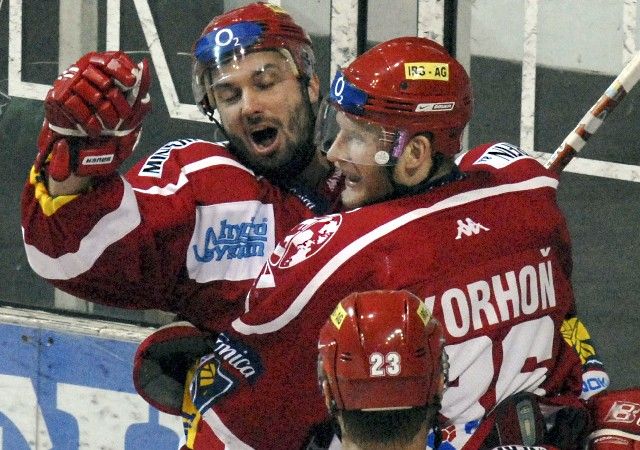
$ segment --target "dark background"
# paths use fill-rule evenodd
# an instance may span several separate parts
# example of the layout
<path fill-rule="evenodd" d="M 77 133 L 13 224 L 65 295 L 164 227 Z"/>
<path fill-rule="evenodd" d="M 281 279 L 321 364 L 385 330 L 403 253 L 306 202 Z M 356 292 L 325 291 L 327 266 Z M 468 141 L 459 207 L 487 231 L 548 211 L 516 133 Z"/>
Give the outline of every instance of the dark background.
<path fill-rule="evenodd" d="M 638 222 L 640 215 L 640 183 L 564 172 L 559 190 L 560 203 L 567 216 L 574 243 L 574 286 L 580 315 L 587 324 L 611 376 L 613 388 L 640 384 L 640 328 L 637 323 L 640 286 L 640 236 Z M 35 143 L 43 115 L 42 102 L 13 97 L 0 118 L 0 179 L 3 212 L 0 216 L 0 304 L 47 308 L 53 306 L 53 289 L 34 274 L 28 266 L 21 239 L 19 206 L 21 191 L 36 152 Z M 469 146 L 489 141 L 519 142 L 521 64 L 472 56 L 470 71 L 475 90 L 475 113 L 470 125 Z M 614 77 L 537 67 L 536 126 L 535 142 L 538 150 L 553 151 L 610 83 Z M 220 2 L 180 2 L 180 9 L 176 10 L 174 1 L 150 1 L 173 78 L 182 103 L 191 102 L 189 57 L 177 53 L 189 53 L 193 40 L 211 17 L 220 12 Z M 49 85 L 58 73 L 57 61 L 58 25 L 57 2 L 23 2 L 23 53 L 22 80 Z M 637 137 L 640 131 L 639 89 L 630 93 L 583 150 L 582 157 L 640 166 L 640 151 Z M 156 79 L 152 88 L 153 112 L 147 122 L 135 159 L 140 159 L 170 140 L 185 137 L 212 138 L 212 124 L 169 119 Z M 133 2 L 125 0 L 122 5 L 121 49 L 127 51 L 147 50 Z M 315 43 L 322 83 L 326 93 L 329 76 L 329 36 L 311 36 Z M 0 91 L 7 93 L 8 27 L 0 27 Z M 97 306 L 94 313 L 139 321 L 143 320 L 141 315 Z M 105 0 L 100 1 L 101 26 L 98 43 L 104 48 Z M 8 8 L 6 3 L 0 10 L 0 24 L 8 24 Z"/>

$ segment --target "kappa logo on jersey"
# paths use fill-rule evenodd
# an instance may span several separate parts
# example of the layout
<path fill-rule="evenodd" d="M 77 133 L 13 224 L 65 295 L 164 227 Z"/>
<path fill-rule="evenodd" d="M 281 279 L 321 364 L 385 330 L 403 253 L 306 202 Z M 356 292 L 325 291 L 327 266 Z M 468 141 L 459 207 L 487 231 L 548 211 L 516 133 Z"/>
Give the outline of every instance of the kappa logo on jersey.
<path fill-rule="evenodd" d="M 341 215 L 332 215 L 323 217 L 306 220 L 295 227 L 288 236 L 284 239 L 282 244 L 279 244 L 270 257 L 269 262 L 272 266 L 276 266 L 283 269 L 292 267 L 311 257 L 323 248 L 330 240 L 337 231 L 342 221 Z"/>
<path fill-rule="evenodd" d="M 275 245 L 273 205 L 255 201 L 244 201 L 202 206 L 198 207 L 196 213 L 196 224 L 189 248 L 187 259 L 187 267 L 190 277 L 199 282 L 206 282 L 216 280 L 229 280 L 233 281 L 253 279 L 257 276 Z"/>
<path fill-rule="evenodd" d="M 163 164 L 168 160 L 170 153 L 173 149 L 182 148 L 187 146 L 194 142 L 201 141 L 197 139 L 183 139 L 169 142 L 149 156 L 138 173 L 139 176 L 160 178 L 162 175 Z"/>
<path fill-rule="evenodd" d="M 471 218 L 466 218 L 466 223 L 461 220 L 457 220 L 458 227 L 457 232 L 456 240 L 461 239 L 462 235 L 469 236 L 480 233 L 480 231 L 489 231 L 490 229 L 486 227 L 479 223 L 474 222 Z"/>
<path fill-rule="evenodd" d="M 479 158 L 472 164 L 487 164 L 497 169 L 501 169 L 522 158 L 531 158 L 525 151 L 514 145 L 507 143 L 497 143 L 486 149 L 480 158 Z"/>

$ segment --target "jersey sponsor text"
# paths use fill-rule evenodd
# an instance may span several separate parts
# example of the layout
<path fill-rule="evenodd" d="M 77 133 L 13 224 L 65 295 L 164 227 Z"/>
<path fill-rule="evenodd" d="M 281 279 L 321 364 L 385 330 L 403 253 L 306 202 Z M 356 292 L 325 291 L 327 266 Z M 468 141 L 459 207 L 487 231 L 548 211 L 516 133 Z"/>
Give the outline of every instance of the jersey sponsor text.
<path fill-rule="evenodd" d="M 196 139 L 183 139 L 169 142 L 149 156 L 140 170 L 138 174 L 139 176 L 160 178 L 162 174 L 163 165 L 168 159 L 172 150 L 176 148 L 182 148 L 194 142 L 199 141 Z"/>
<path fill-rule="evenodd" d="M 255 279 L 275 245 L 275 229 L 273 204 L 264 204 L 258 201 L 240 201 L 197 207 L 196 223 L 187 254 L 187 267 L 190 278 L 202 283 L 217 280 L 240 280 Z"/>
<path fill-rule="evenodd" d="M 268 226 L 266 218 L 263 218 L 261 223 L 255 223 L 255 219 L 253 216 L 250 221 L 233 224 L 225 219 L 220 222 L 218 227 L 219 231 L 217 235 L 213 227 L 207 229 L 201 253 L 199 252 L 197 244 L 193 246 L 193 249 L 196 260 L 200 262 L 220 261 L 225 257 L 228 259 L 242 259 L 265 255 L 265 245 L 267 241 Z"/>
<path fill-rule="evenodd" d="M 217 338 L 214 349 L 214 354 L 221 358 L 237 370 L 246 379 L 252 383 L 262 372 L 262 366 L 258 357 L 250 348 L 239 342 L 231 339 L 222 332 Z"/>

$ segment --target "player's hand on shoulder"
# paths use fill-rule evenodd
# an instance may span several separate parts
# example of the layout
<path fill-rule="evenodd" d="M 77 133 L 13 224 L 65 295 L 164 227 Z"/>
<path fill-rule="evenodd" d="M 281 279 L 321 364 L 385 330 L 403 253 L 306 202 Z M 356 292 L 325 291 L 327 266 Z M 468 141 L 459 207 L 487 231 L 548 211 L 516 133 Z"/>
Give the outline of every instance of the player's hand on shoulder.
<path fill-rule="evenodd" d="M 132 153 L 139 136 L 142 121 L 151 108 L 149 93 L 150 73 L 148 62 L 144 60 L 137 64 L 123 52 L 119 51 L 91 52 L 85 55 L 61 74 L 54 82 L 45 99 L 45 119 L 38 140 L 38 154 L 35 165 L 36 170 L 41 171 L 46 165 L 48 174 L 56 181 L 64 181 L 72 173 L 81 176 L 106 175 L 113 172 Z"/>

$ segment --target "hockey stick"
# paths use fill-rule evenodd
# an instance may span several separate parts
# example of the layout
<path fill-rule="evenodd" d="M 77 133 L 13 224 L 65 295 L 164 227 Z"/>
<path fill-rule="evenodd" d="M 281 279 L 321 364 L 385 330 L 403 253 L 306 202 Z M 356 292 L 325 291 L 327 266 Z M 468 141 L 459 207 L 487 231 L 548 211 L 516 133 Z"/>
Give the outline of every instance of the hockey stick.
<path fill-rule="evenodd" d="M 638 52 L 622 70 L 603 94 L 585 115 L 554 152 L 544 166 L 560 173 L 571 160 L 582 148 L 588 140 L 602 124 L 605 119 L 635 85 L 640 78 L 640 52 Z"/>

